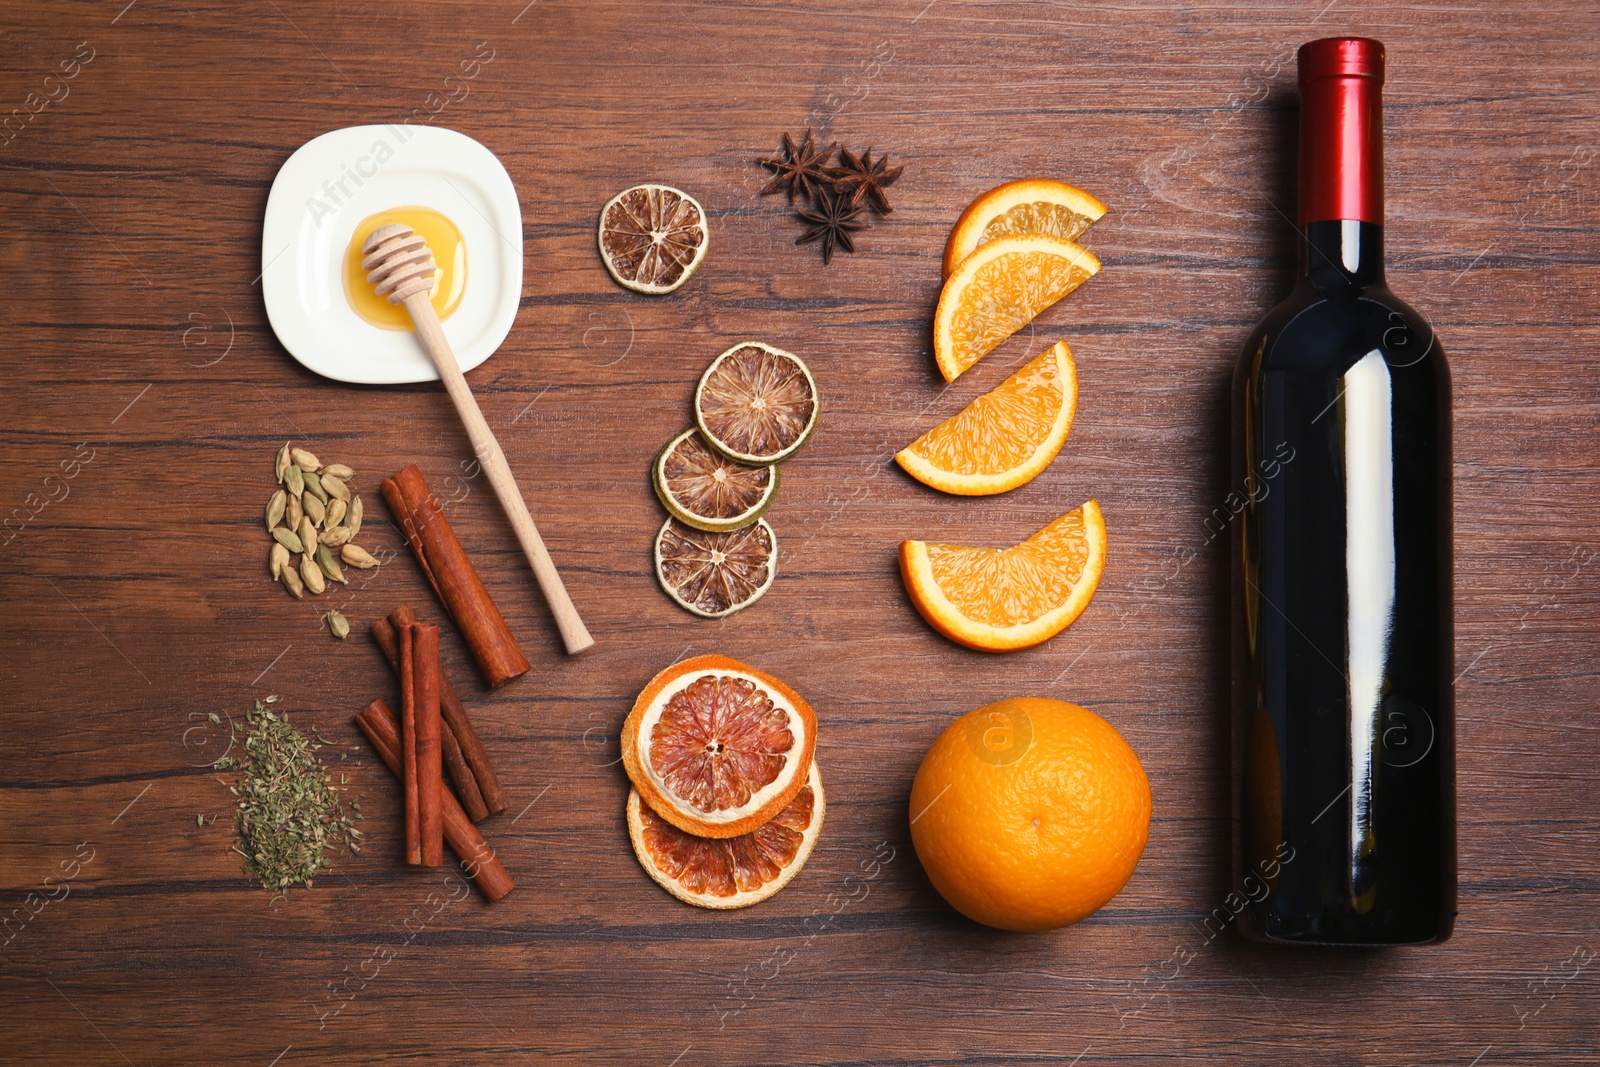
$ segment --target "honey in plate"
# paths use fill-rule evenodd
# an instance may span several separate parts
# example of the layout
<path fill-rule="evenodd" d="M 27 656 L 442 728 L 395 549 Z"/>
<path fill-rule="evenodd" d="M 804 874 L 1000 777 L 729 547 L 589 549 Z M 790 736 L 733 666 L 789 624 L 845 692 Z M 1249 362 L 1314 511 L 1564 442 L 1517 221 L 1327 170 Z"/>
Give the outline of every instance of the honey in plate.
<path fill-rule="evenodd" d="M 398 223 L 409 226 L 426 241 L 437 265 L 431 300 L 439 319 L 444 321 L 459 307 L 467 283 L 467 257 L 465 243 L 460 230 L 448 217 L 432 209 L 418 206 L 407 206 L 384 211 L 362 220 L 356 227 L 346 251 L 343 272 L 345 293 L 352 309 L 364 320 L 385 329 L 412 330 L 413 324 L 404 306 L 389 303 L 386 297 L 378 296 L 362 269 L 363 247 L 368 235 L 379 226 Z"/>

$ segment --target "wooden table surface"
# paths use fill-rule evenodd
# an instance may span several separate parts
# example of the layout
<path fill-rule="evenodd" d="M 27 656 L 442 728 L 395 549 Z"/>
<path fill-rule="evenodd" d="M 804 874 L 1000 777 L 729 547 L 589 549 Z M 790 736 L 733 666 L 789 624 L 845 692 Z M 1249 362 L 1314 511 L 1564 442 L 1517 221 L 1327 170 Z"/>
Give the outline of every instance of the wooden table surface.
<path fill-rule="evenodd" d="M 1319 0 L 1265 6 L 910 2 L 871 4 L 364 3 L 14 2 L 5 5 L 0 53 L 0 259 L 7 279 L 0 477 L 0 905 L 12 918 L 0 956 L 0 1059 L 9 1064 L 1011 1064 L 1028 1063 L 1581 1064 L 1600 1056 L 1596 667 L 1600 385 L 1595 6 L 1564 0 L 1517 11 Z M 1225 547 L 1204 522 L 1227 494 L 1225 386 L 1244 333 L 1291 284 L 1295 46 L 1351 31 L 1387 42 L 1388 254 L 1393 287 L 1433 319 L 1450 353 L 1455 383 L 1461 917 L 1445 946 L 1376 952 L 1282 951 L 1211 936 L 1202 921 L 1226 897 Z M 502 158 L 521 197 L 527 270 L 514 332 L 471 380 L 598 645 L 568 660 L 485 479 L 466 477 L 467 441 L 438 387 L 356 388 L 321 379 L 295 363 L 271 333 L 260 293 L 262 212 L 273 175 L 297 145 L 334 127 L 407 120 L 467 132 Z M 398 864 L 397 788 L 350 726 L 351 713 L 394 688 L 364 628 L 397 604 L 440 613 L 408 556 L 355 581 L 341 601 L 357 632 L 341 645 L 319 625 L 328 599 L 293 602 L 266 579 L 260 517 L 275 449 L 288 437 L 358 469 L 374 548 L 404 549 L 375 490 L 379 478 L 416 461 L 434 484 L 536 668 L 491 695 L 449 631 L 444 653 L 510 789 L 512 809 L 484 825 L 520 887 L 496 906 Z M 1147 852 L 1125 892 L 1081 926 L 1045 935 L 1004 935 L 960 920 L 932 890 L 908 842 L 907 790 L 924 748 L 956 714 L 1026 693 L 1083 702 L 1120 728 L 1149 769 L 1156 810 Z M 642 682 L 681 655 L 715 650 L 747 660 L 791 682 L 819 711 L 830 808 L 823 840 L 801 877 L 769 903 L 730 914 L 680 906 L 642 874 L 626 842 L 616 730 Z M 759 606 L 719 623 L 691 619 L 657 591 L 647 550 L 663 517 L 645 476 L 653 452 L 686 422 L 692 382 L 716 352 L 746 337 L 802 352 L 825 398 L 820 432 L 783 470 L 780 578 Z M 999 181 L 1038 174 L 1081 183 L 1112 207 L 1086 238 L 1106 270 L 969 375 L 944 390 L 928 342 L 943 239 L 964 204 Z M 903 537 L 1007 545 L 1093 495 L 1104 505 L 1112 546 L 1099 596 L 1075 627 L 1037 649 L 997 659 L 961 650 L 926 628 L 906 601 L 893 559 Z M 240 872 L 217 728 L 269 692 L 327 737 L 366 813 L 367 849 L 276 906 Z M 963 501 L 923 489 L 891 464 L 896 449 L 1059 337 L 1076 351 L 1083 389 L 1071 440 L 1048 472 L 1007 496 Z M 825 270 L 752 161 L 806 126 L 905 163 L 892 214 Z M 593 245 L 597 209 L 623 186 L 652 179 L 692 190 L 712 218 L 711 255 L 686 288 L 663 300 L 625 293 L 604 272 Z"/>

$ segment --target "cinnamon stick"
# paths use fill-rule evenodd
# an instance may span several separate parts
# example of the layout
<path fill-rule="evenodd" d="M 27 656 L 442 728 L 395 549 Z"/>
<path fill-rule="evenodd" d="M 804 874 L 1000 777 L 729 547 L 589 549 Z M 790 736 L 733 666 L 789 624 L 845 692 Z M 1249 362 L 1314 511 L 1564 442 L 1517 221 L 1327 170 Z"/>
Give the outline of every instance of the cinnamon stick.
<path fill-rule="evenodd" d="M 448 678 L 441 674 L 440 689 L 441 712 L 447 725 L 459 743 L 463 758 L 471 770 L 488 812 L 497 813 L 504 811 L 508 805 L 506 795 L 485 749 L 455 689 Z M 415 623 L 419 621 L 413 609 L 404 605 L 390 613 L 389 624 L 396 628 Z"/>
<path fill-rule="evenodd" d="M 400 749 L 404 805 L 405 851 L 406 863 L 420 865 L 422 860 L 420 809 L 420 792 L 418 774 L 418 741 L 414 661 L 414 631 L 408 627 L 399 633 L 401 703 Z"/>
<path fill-rule="evenodd" d="M 497 687 L 530 670 L 529 664 L 415 464 L 381 483 L 382 493 L 427 579 L 455 623 L 489 686 Z"/>
<path fill-rule="evenodd" d="M 475 823 L 491 814 L 476 776 L 459 740 L 460 735 L 470 736 L 472 742 L 487 768 L 487 757 L 448 679 L 440 673 L 440 699 L 444 728 L 441 734 L 442 761 L 450 781 L 468 817 Z M 372 623 L 370 633 L 393 672 L 399 673 L 399 652 L 397 627 L 417 621 L 410 608 L 402 608 Z M 392 621 L 404 611 L 408 617 L 402 622 Z M 496 811 L 504 809 L 503 793 L 502 804 Z"/>
<path fill-rule="evenodd" d="M 441 798 L 443 790 L 441 741 L 442 726 L 439 703 L 439 633 L 437 625 L 414 624 L 408 628 L 412 641 L 412 686 L 415 702 L 417 781 L 419 800 L 419 830 L 422 866 L 443 866 L 443 848 Z"/>
<path fill-rule="evenodd" d="M 514 888 L 514 883 L 492 848 L 469 819 L 454 795 L 446 789 L 442 795 L 444 839 L 460 859 L 462 868 L 476 883 L 490 901 L 502 899 Z M 354 719 L 382 760 L 398 778 L 401 774 L 400 742 L 395 714 L 383 700 L 376 700 Z"/>

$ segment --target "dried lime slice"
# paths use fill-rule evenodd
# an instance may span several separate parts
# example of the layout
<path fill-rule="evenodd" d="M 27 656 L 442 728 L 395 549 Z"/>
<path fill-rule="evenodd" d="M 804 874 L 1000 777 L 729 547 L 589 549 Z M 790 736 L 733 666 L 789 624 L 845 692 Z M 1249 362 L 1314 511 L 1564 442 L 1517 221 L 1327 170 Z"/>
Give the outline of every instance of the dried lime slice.
<path fill-rule="evenodd" d="M 708 618 L 721 618 L 748 606 L 765 594 L 775 578 L 777 551 L 775 534 L 764 518 L 733 532 L 711 532 L 698 530 L 669 517 L 655 541 L 655 562 L 658 579 L 669 596 L 687 611 Z"/>
<path fill-rule="evenodd" d="M 737 462 L 712 449 L 696 429 L 688 429 L 673 439 L 658 455 L 652 467 L 652 482 L 659 498 L 670 513 L 681 522 L 698 529 L 715 532 L 736 530 L 757 521 L 774 501 L 780 479 L 776 464 L 754 465 Z"/>
<path fill-rule="evenodd" d="M 696 422 L 709 443 L 724 454 L 747 463 L 774 463 L 794 453 L 806 440 L 815 427 L 820 406 L 815 383 L 807 366 L 795 355 L 759 342 L 743 342 L 722 353 L 705 371 L 695 391 Z"/>
<path fill-rule="evenodd" d="M 656 295 L 672 292 L 688 280 L 705 256 L 710 239 L 704 209 L 695 198 L 673 187 L 656 184 L 643 184 L 625 190 L 609 201 L 601 212 L 598 236 L 600 254 L 607 268 L 618 283 L 637 292 Z"/>

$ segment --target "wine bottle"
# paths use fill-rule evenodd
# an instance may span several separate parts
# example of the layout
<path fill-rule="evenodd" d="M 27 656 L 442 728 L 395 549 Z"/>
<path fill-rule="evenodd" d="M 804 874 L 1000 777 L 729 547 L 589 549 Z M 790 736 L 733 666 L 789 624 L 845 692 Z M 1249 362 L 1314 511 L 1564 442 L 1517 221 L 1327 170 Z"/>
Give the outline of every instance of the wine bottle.
<path fill-rule="evenodd" d="M 1239 928 L 1248 938 L 1273 942 L 1350 945 L 1442 942 L 1452 931 L 1456 906 L 1451 511 L 1450 391 L 1446 358 L 1428 322 L 1388 290 L 1383 267 L 1382 104 L 1385 53 L 1380 41 L 1330 37 L 1300 48 L 1299 275 L 1295 289 L 1251 333 L 1235 369 L 1233 399 L 1233 489 L 1242 504 L 1232 525 L 1235 865 Z"/>

